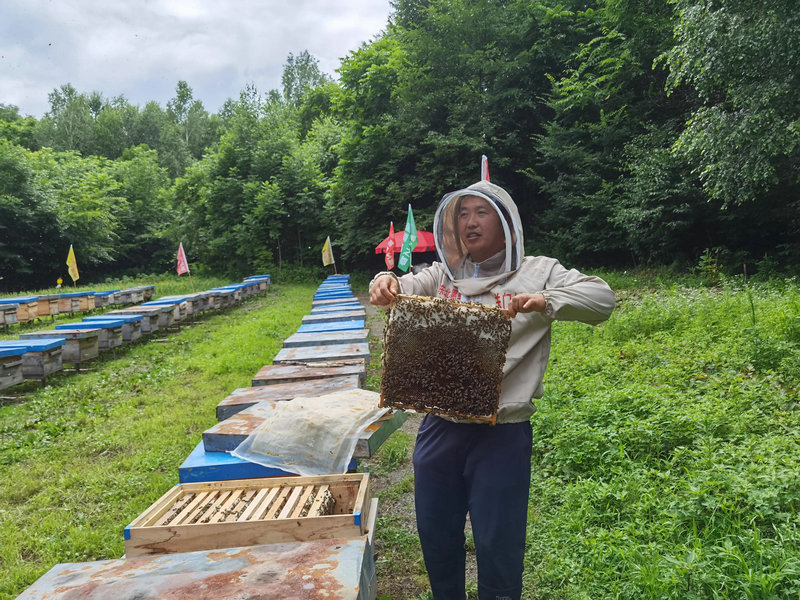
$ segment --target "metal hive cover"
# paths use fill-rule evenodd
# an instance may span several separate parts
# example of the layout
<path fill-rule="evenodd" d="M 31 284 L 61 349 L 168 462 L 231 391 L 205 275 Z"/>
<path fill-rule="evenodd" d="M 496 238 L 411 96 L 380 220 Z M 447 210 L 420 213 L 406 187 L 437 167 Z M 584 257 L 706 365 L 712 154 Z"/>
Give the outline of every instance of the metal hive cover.
<path fill-rule="evenodd" d="M 384 333 L 384 345 L 381 401 L 383 405 L 460 417 L 475 418 L 495 423 L 506 352 L 511 332 L 510 318 L 503 310 L 478 304 L 458 302 L 436 298 L 400 295 L 391 310 Z"/>

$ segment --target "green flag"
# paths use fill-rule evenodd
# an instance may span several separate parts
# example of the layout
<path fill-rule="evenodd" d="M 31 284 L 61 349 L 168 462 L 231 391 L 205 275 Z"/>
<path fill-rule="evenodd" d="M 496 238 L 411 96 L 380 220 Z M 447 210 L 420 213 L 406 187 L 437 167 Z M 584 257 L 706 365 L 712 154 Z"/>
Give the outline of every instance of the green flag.
<path fill-rule="evenodd" d="M 407 221 L 405 227 L 403 242 L 397 266 L 401 271 L 408 271 L 411 265 L 411 253 L 418 243 L 417 232 L 415 225 L 412 209 L 409 203 Z"/>

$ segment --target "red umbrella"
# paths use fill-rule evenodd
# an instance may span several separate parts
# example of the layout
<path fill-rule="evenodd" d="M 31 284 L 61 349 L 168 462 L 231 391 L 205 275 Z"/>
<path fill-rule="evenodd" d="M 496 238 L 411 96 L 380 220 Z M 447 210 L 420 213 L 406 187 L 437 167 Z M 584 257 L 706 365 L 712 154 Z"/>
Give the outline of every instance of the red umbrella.
<path fill-rule="evenodd" d="M 433 233 L 425 231 L 417 231 L 418 241 L 416 247 L 412 249 L 412 252 L 419 252 L 436 251 Z M 401 252 L 404 233 L 405 231 L 401 230 L 394 234 L 395 246 L 394 248 L 395 252 Z M 375 248 L 375 254 L 385 253 L 387 250 L 387 246 L 389 235 Z"/>

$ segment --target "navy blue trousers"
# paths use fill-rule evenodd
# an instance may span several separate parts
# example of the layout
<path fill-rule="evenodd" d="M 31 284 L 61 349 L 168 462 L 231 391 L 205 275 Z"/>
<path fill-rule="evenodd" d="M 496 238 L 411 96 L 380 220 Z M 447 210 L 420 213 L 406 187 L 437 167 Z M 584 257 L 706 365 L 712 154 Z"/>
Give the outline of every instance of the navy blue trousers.
<path fill-rule="evenodd" d="M 480 600 L 519 599 L 522 591 L 522 578 L 530 478 L 532 435 L 530 422 L 492 426 L 480 424 L 457 424 L 432 415 L 425 415 L 419 430 L 414 453 L 415 495 L 417 524 L 432 591 L 436 600 L 457 600 L 465 598 L 465 532 L 466 516 L 469 511 L 476 549 L 479 594 Z"/>

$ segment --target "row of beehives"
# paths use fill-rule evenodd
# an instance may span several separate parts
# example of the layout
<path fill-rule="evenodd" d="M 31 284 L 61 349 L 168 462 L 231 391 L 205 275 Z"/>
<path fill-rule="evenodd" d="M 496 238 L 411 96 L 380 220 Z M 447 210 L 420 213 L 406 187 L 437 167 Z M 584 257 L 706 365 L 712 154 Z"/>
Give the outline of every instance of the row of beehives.
<path fill-rule="evenodd" d="M 31 379 L 44 381 L 47 376 L 62 370 L 65 364 L 72 364 L 77 371 L 86 363 L 96 358 L 101 351 L 112 350 L 150 335 L 179 325 L 187 319 L 208 311 L 225 308 L 269 288 L 270 275 L 250 277 L 241 283 L 183 296 L 168 296 L 130 307 L 113 310 L 104 314 L 86 317 L 80 322 L 57 324 L 54 329 L 20 334 L 19 340 L 0 341 L 0 390 Z"/>
<path fill-rule="evenodd" d="M 100 307 L 111 306 L 123 306 L 135 304 L 151 300 L 154 294 L 154 286 L 137 286 L 124 289 L 103 291 L 89 291 L 57 294 L 20 296 L 16 297 L 0 298 L 0 325 L 8 326 L 13 324 L 29 322 L 43 317 L 88 312 Z"/>
<path fill-rule="evenodd" d="M 248 581 L 259 580 L 258 597 L 293 598 L 374 598 L 374 566 L 370 538 L 377 512 L 377 501 L 371 499 L 368 474 L 352 473 L 300 478 L 279 469 L 271 469 L 233 457 L 228 452 L 250 433 L 277 402 L 364 386 L 368 352 L 353 353 L 352 345 L 366 344 L 367 333 L 363 311 L 358 320 L 351 314 L 324 320 L 326 330 L 300 331 L 286 340 L 284 349 L 310 347 L 306 334 L 330 341 L 327 357 L 319 352 L 287 361 L 279 356 L 255 375 L 251 387 L 237 389 L 217 406 L 218 424 L 203 433 L 202 440 L 179 468 L 179 483 L 125 528 L 125 560 L 92 562 L 78 570 L 72 565 L 57 565 L 20 598 L 53 598 L 90 588 L 109 597 L 122 597 L 119 590 L 157 588 L 157 596 L 181 597 L 178 591 L 189 590 L 187 597 L 199 597 L 198 584 L 214 598 L 249 597 Z M 314 300 L 312 315 L 358 312 L 362 307 L 351 293 L 347 276 L 332 276 L 319 289 Z M 354 456 L 368 456 L 405 418 L 404 412 L 395 417 L 369 426 L 360 440 Z M 228 569 L 237 573 L 217 588 L 209 580 Z M 336 332 L 344 335 L 344 343 L 329 336 Z"/>
<path fill-rule="evenodd" d="M 365 310 L 350 289 L 348 275 L 334 275 L 325 280 L 314 296 L 311 314 L 305 317 L 297 332 L 286 339 L 271 364 L 261 368 L 253 378 L 251 387 L 237 388 L 216 406 L 217 423 L 202 434 L 202 438 L 179 469 L 180 482 L 190 482 L 256 477 L 289 475 L 287 471 L 265 467 L 236 458 L 229 454 L 272 414 L 277 403 L 300 397 L 315 397 L 347 390 L 364 389 L 366 368 L 369 359 L 368 330 L 365 326 Z M 369 426 L 358 439 L 351 467 L 355 468 L 355 459 L 369 457 L 394 429 L 401 425 L 407 415 L 402 411 L 398 411 L 389 418 Z"/>

